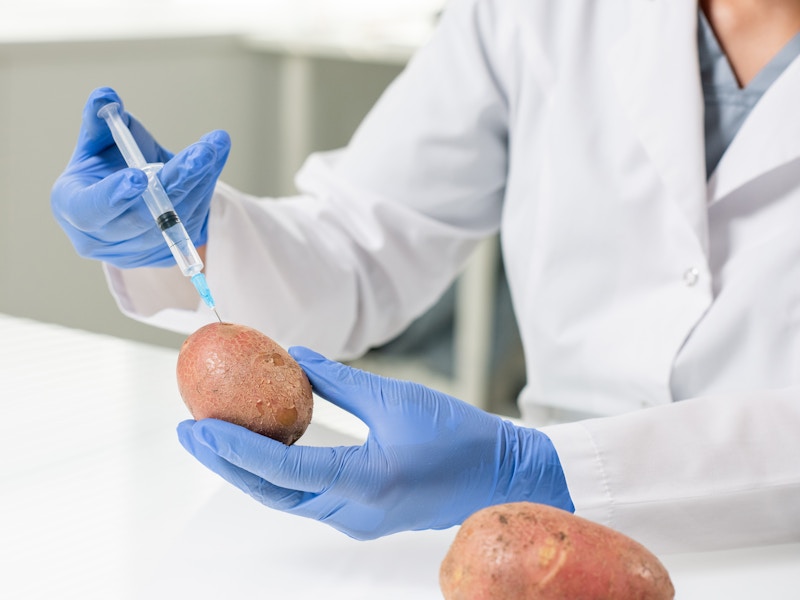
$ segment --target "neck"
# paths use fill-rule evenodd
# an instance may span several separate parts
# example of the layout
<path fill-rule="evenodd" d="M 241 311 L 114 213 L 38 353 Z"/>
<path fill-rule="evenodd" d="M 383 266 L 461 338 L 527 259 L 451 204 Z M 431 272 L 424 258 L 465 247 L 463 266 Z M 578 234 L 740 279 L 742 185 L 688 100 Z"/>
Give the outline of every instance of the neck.
<path fill-rule="evenodd" d="M 792 37 L 800 31 L 800 0 L 699 0 L 699 4 L 716 35 L 741 85 L 746 86 L 752 79 L 784 46 Z"/>

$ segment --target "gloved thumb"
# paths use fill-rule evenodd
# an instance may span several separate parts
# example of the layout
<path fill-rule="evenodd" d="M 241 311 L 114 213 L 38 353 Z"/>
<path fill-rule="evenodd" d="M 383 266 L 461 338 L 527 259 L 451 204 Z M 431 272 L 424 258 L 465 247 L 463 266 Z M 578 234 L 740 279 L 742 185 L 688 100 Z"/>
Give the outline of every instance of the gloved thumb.
<path fill-rule="evenodd" d="M 287 350 L 304 370 L 314 390 L 318 395 L 361 419 L 371 429 L 377 424 L 375 418 L 382 413 L 382 391 L 383 378 L 328 359 L 306 347 L 294 346 Z"/>
<path fill-rule="evenodd" d="M 115 143 L 108 127 L 104 120 L 97 116 L 97 113 L 102 106 L 116 101 L 122 108 L 122 101 L 116 91 L 108 87 L 102 87 L 94 90 L 90 95 L 85 104 L 82 115 L 82 124 L 77 144 L 73 156 L 73 160 L 82 160 L 98 154 Z M 127 122 L 124 111 L 121 111 L 123 118 Z"/>

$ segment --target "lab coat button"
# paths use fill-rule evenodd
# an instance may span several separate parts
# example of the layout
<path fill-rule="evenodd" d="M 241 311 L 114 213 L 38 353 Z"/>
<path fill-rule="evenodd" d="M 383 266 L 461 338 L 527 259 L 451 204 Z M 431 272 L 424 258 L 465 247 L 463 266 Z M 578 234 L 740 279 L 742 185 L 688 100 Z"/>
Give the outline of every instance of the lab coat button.
<path fill-rule="evenodd" d="M 699 278 L 699 272 L 697 268 L 691 267 L 684 272 L 683 279 L 685 284 L 689 287 L 693 287 L 698 282 Z"/>

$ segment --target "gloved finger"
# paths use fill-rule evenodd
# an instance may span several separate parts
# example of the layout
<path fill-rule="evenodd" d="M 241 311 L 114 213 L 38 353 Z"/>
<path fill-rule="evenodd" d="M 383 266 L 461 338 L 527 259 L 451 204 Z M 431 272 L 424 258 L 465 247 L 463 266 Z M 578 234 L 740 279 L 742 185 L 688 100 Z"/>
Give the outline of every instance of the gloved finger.
<path fill-rule="evenodd" d="M 105 228 L 107 224 L 129 210 L 130 204 L 138 199 L 147 187 L 147 177 L 144 172 L 138 169 L 122 169 L 95 183 L 88 185 L 79 177 L 61 177 L 55 184 L 62 189 L 55 189 L 51 195 L 52 210 L 58 219 L 80 231 L 93 232 Z"/>
<path fill-rule="evenodd" d="M 306 347 L 296 346 L 287 350 L 305 371 L 316 393 L 327 400 L 358 417 L 371 429 L 379 424 L 385 417 L 384 395 L 382 389 L 384 378 L 328 359 Z"/>
<path fill-rule="evenodd" d="M 142 267 L 170 267 L 175 265 L 175 260 L 171 253 L 162 251 L 163 238 L 152 220 L 146 229 L 136 226 L 137 233 L 133 234 L 131 228 L 115 227 L 116 221 L 111 223 L 110 227 L 102 231 L 102 244 L 92 240 L 95 236 L 88 235 L 72 243 L 80 256 L 102 261 L 119 268 L 126 269 Z M 130 243 L 141 249 L 134 254 L 128 254 L 119 250 Z"/>
<path fill-rule="evenodd" d="M 201 188 L 209 200 L 214 186 L 224 167 L 230 150 L 230 139 L 227 133 L 221 131 L 208 134 L 195 143 L 186 148 L 165 164 L 158 176 L 161 180 L 176 209 L 189 193 L 195 189 Z"/>
<path fill-rule="evenodd" d="M 177 206 L 178 196 L 182 196 L 197 186 L 198 182 L 205 178 L 215 163 L 216 153 L 214 145 L 204 142 L 196 142 L 180 152 L 163 166 L 159 173 L 159 177 L 173 204 Z"/>
<path fill-rule="evenodd" d="M 179 441 L 184 448 L 204 466 L 221 477 L 226 481 L 270 508 L 286 511 L 291 511 L 301 504 L 307 501 L 311 495 L 305 492 L 282 488 L 268 482 L 256 475 L 221 458 L 218 454 L 195 436 L 194 429 L 196 421 L 189 420 L 179 423 L 177 430 Z"/>
<path fill-rule="evenodd" d="M 230 423 L 214 419 L 204 419 L 197 422 L 192 431 L 195 437 L 219 456 L 232 464 L 258 476 L 275 486 L 305 492 L 320 493 L 332 486 L 342 474 L 348 455 L 358 450 L 358 447 L 315 447 L 294 445 L 289 446 Z"/>

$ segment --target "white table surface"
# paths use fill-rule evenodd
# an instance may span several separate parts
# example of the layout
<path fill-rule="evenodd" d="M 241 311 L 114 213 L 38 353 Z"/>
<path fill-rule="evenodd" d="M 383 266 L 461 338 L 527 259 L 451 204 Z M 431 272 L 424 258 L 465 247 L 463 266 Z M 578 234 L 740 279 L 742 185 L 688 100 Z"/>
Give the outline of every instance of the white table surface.
<path fill-rule="evenodd" d="M 457 530 L 405 533 L 370 542 L 356 542 L 326 526 L 264 508 L 234 488 L 221 483 L 182 450 L 175 435 L 175 424 L 188 416 L 178 394 L 174 378 L 175 351 L 0 315 L 0 541 L 0 598 L 26 599 L 231 598 L 356 599 L 440 599 L 437 568 Z M 679 599 L 800 598 L 800 544 L 661 557 L 673 577 Z M 314 422 L 300 444 L 345 444 L 364 437 L 363 426 L 321 400 L 316 405 Z"/>

